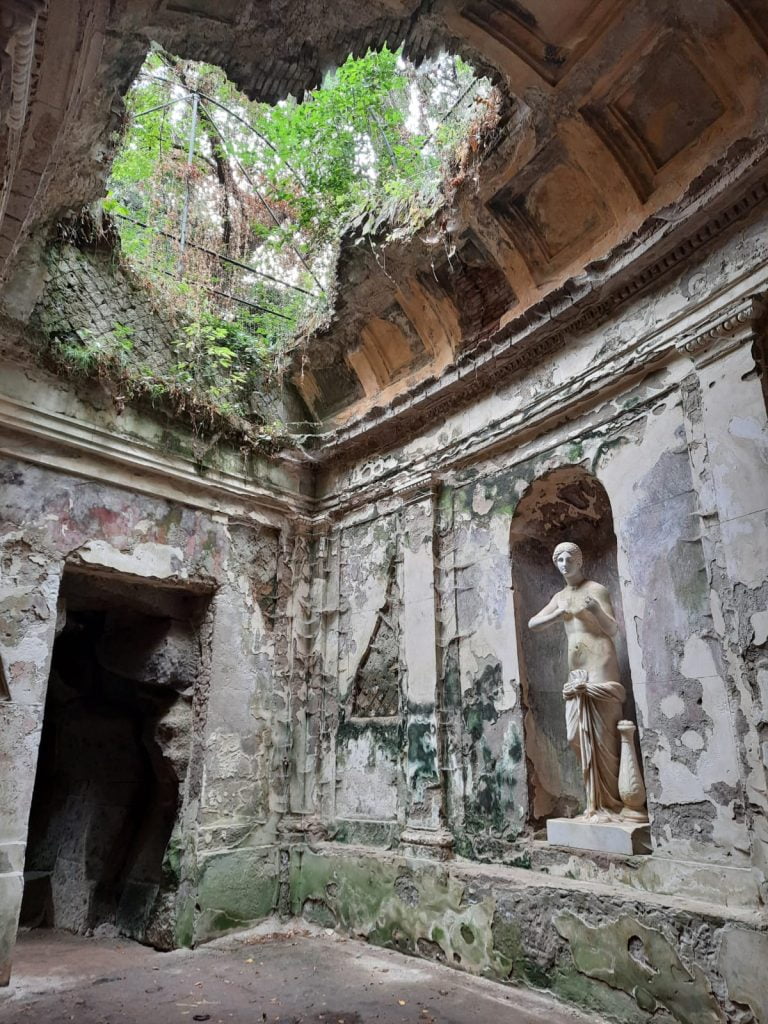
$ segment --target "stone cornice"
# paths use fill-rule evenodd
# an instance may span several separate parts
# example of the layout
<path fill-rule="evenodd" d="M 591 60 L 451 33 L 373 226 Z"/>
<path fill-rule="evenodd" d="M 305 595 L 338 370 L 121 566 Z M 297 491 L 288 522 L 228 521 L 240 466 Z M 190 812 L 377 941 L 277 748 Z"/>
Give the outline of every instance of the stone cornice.
<path fill-rule="evenodd" d="M 607 397 L 641 377 L 647 369 L 683 355 L 701 365 L 751 341 L 766 305 L 762 296 L 768 292 L 767 265 L 733 280 L 726 289 L 684 310 L 644 336 L 631 338 L 620 350 L 589 363 L 582 373 L 572 376 L 501 418 L 455 437 L 423 454 L 399 460 L 394 475 L 384 465 L 370 476 L 353 480 L 341 491 L 319 500 L 259 482 L 255 474 L 247 477 L 233 471 L 207 470 L 202 476 L 192 460 L 162 452 L 147 440 L 139 441 L 59 412 L 47 412 L 15 398 L 0 395 L 0 426 L 6 429 L 0 440 L 0 453 L 67 472 L 226 514 L 275 521 L 287 516 L 298 527 L 329 528 L 331 522 L 365 505 L 388 497 L 398 502 L 423 499 L 432 491 L 436 477 L 468 466 L 484 458 L 517 445 L 534 433 L 542 436 L 555 424 L 574 419 L 599 396 Z"/>
<path fill-rule="evenodd" d="M 758 325 L 765 313 L 766 304 L 763 295 L 751 295 L 721 313 L 714 323 L 710 320 L 703 330 L 693 331 L 680 337 L 676 343 L 678 350 L 691 356 L 697 366 L 707 365 L 743 344 L 754 341 Z"/>
<path fill-rule="evenodd" d="M 700 366 L 751 340 L 765 307 L 761 296 L 768 291 L 768 264 L 745 270 L 717 292 L 685 304 L 661 324 L 592 360 L 581 372 L 537 393 L 496 419 L 457 433 L 421 453 L 387 456 L 387 450 L 399 447 L 497 389 L 567 345 L 570 338 L 609 319 L 617 309 L 651 287 L 768 198 L 768 178 L 762 179 L 697 229 L 686 233 L 686 240 L 638 270 L 634 262 L 612 292 L 597 300 L 588 290 L 575 299 L 564 297 L 561 308 L 550 310 L 547 320 L 530 318 L 520 330 L 450 370 L 442 379 L 405 397 L 377 419 L 330 436 L 325 449 L 311 453 L 304 465 L 300 455 L 279 457 L 281 468 L 239 472 L 236 466 L 202 470 L 193 458 L 161 451 L 150 436 L 138 438 L 121 420 L 122 431 L 92 422 L 87 414 L 35 399 L 36 380 L 15 384 L 6 378 L 0 400 L 0 424 L 6 431 L 0 442 L 1 452 L 72 473 L 231 515 L 276 521 L 284 517 L 303 525 L 335 519 L 366 503 L 391 495 L 403 498 L 422 489 L 427 493 L 435 477 L 521 443 L 533 433 L 544 434 L 556 424 L 578 417 L 587 405 L 640 379 L 650 368 L 683 356 Z M 317 500 L 299 485 L 298 476 L 306 476 L 305 485 L 311 486 L 312 464 L 340 469 L 373 452 L 379 457 L 366 473 L 351 472 L 344 486 Z M 278 479 L 281 470 L 294 481 L 283 487 Z"/>
<path fill-rule="evenodd" d="M 89 478 L 151 496 L 179 502 L 235 518 L 242 517 L 276 523 L 284 517 L 297 521 L 308 518 L 313 511 L 311 499 L 271 482 L 261 483 L 255 474 L 238 473 L 232 468 L 202 468 L 191 459 L 162 451 L 148 440 L 121 435 L 115 431 L 60 412 L 45 410 L 5 394 L 0 394 L 0 453 L 69 474 Z"/>
<path fill-rule="evenodd" d="M 333 493 L 319 502 L 317 511 L 333 518 L 347 515 L 350 509 L 379 500 L 385 493 L 398 495 L 422 485 L 425 489 L 434 478 L 454 471 L 514 447 L 535 436 L 543 436 L 555 425 L 574 420 L 597 401 L 615 396 L 638 381 L 653 367 L 660 367 L 683 355 L 702 365 L 686 346 L 698 344 L 700 353 L 708 352 L 710 361 L 751 340 L 764 307 L 763 294 L 768 293 L 768 266 L 762 266 L 737 278 L 725 289 L 684 310 L 647 334 L 633 337 L 620 349 L 601 359 L 594 360 L 580 373 L 566 379 L 543 394 L 537 394 L 511 412 L 458 436 L 454 434 L 441 446 L 436 446 L 427 453 L 398 458 L 395 473 L 386 464 L 386 456 L 382 456 L 380 474 L 351 481 L 343 491 Z M 657 391 L 655 401 L 662 396 Z"/>
<path fill-rule="evenodd" d="M 688 217 L 680 213 L 674 228 L 661 232 L 661 238 L 632 239 L 624 251 L 611 257 L 612 268 L 601 276 L 599 287 L 587 278 L 569 283 L 508 326 L 504 337 L 474 350 L 436 380 L 430 380 L 394 400 L 386 410 L 375 410 L 361 419 L 317 439 L 325 446 L 314 453 L 318 464 L 351 464 L 361 458 L 400 445 L 447 418 L 450 414 L 498 388 L 562 348 L 570 338 L 606 322 L 621 308 L 677 271 L 684 262 L 712 243 L 768 199 L 768 178 L 765 173 L 766 158 L 762 156 L 752 169 L 753 179 L 736 202 L 721 200 L 721 209 L 713 216 L 703 219 L 701 194 L 697 196 L 696 208 Z"/>

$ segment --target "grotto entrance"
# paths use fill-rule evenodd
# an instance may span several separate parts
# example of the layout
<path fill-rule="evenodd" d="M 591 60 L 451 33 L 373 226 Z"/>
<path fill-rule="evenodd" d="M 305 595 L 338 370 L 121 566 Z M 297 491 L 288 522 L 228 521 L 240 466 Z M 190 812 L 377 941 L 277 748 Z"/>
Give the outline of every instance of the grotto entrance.
<path fill-rule="evenodd" d="M 195 695 L 204 672 L 201 638 L 207 601 L 202 597 L 167 588 L 77 572 L 67 572 L 62 582 L 57 638 L 54 645 L 27 844 L 21 926 L 52 926 L 78 932 L 120 933 L 163 949 L 174 947 L 181 847 L 173 830 L 180 822 L 193 738 Z"/>

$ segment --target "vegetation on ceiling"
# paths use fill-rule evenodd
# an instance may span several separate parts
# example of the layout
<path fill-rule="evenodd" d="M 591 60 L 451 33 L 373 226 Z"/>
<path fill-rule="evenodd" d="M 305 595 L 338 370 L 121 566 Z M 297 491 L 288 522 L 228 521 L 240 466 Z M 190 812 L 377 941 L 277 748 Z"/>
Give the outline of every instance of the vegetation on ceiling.
<path fill-rule="evenodd" d="M 175 327 L 174 356 L 163 372 L 134 363 L 131 334 L 117 325 L 110 339 L 79 336 L 59 348 L 59 360 L 79 370 L 95 361 L 103 372 L 118 365 L 139 389 L 157 396 L 164 391 L 233 419 L 258 420 L 268 432 L 281 432 L 283 425 L 255 412 L 253 396 L 279 382 L 282 354 L 295 337 L 322 323 L 331 310 L 339 242 L 351 226 L 362 233 L 383 224 L 413 232 L 439 207 L 459 167 L 478 146 L 479 132 L 497 116 L 497 96 L 486 79 L 478 78 L 462 59 L 446 55 L 416 67 L 386 48 L 346 62 L 299 102 L 292 98 L 273 106 L 249 101 L 216 67 L 181 60 L 158 50 L 152 51 L 126 98 L 125 124 L 102 208 L 120 233 L 120 259 Z"/>

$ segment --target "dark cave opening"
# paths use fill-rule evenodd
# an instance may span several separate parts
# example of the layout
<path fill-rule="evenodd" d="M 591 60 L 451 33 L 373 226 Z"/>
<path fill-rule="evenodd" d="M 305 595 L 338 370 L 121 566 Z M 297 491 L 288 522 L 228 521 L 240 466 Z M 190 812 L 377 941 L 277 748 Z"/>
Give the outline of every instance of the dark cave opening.
<path fill-rule="evenodd" d="M 122 934 L 162 948 L 173 948 L 180 859 L 180 845 L 174 841 L 174 828 L 180 820 L 193 731 L 193 697 L 201 670 L 200 626 L 204 611 L 203 599 L 167 589 L 68 572 L 63 580 L 59 630 L 53 652 L 29 829 L 21 926 L 51 926 L 81 933 Z"/>

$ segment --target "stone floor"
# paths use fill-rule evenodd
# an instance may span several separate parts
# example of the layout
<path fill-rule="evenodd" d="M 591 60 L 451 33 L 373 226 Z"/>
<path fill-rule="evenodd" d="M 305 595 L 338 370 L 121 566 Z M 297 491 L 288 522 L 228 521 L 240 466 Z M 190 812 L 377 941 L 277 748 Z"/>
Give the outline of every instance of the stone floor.
<path fill-rule="evenodd" d="M 584 1016 L 544 995 L 500 986 L 435 964 L 342 938 L 334 934 L 298 926 L 276 933 L 263 929 L 197 949 L 164 954 L 122 939 L 76 937 L 68 933 L 39 930 L 21 935 L 17 946 L 11 988 L 0 993 L 0 1023 L 5 1024 L 182 1024 L 205 1021 L 215 1024 L 437 1024 L 601 1024 L 594 1014 Z"/>

